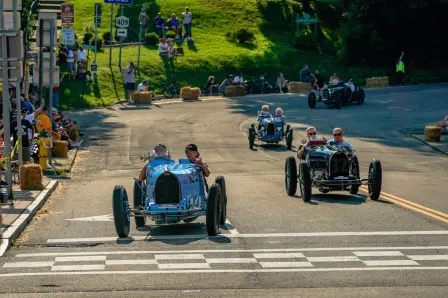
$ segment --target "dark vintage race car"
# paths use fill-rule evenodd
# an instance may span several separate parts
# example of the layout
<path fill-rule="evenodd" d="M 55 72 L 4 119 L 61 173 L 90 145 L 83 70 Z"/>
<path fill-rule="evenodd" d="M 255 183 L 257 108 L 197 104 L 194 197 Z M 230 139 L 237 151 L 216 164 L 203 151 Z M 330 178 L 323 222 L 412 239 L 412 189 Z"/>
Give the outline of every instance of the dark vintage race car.
<path fill-rule="evenodd" d="M 266 143 L 273 144 L 273 143 L 277 144 L 285 139 L 286 139 L 287 149 L 291 151 L 293 139 L 293 129 L 291 129 L 289 124 L 285 126 L 286 118 L 282 117 L 278 117 L 271 115 L 259 115 L 256 124 L 251 124 L 248 131 L 249 147 L 253 149 L 256 139 Z"/>
<path fill-rule="evenodd" d="M 308 103 L 310 108 L 315 108 L 317 102 L 321 102 L 329 106 L 335 106 L 338 110 L 344 105 L 355 103 L 360 105 L 364 103 L 365 97 L 365 92 L 362 88 L 361 90 L 356 84 L 353 92 L 350 87 L 344 84 L 342 80 L 338 85 L 329 85 L 328 89 L 320 91 L 314 89 L 309 93 L 308 98 Z"/>
<path fill-rule="evenodd" d="M 320 192 L 327 193 L 330 191 L 348 191 L 352 194 L 357 194 L 358 190 L 361 185 L 368 185 L 369 196 L 372 200 L 376 200 L 380 197 L 382 182 L 382 169 L 380 161 L 377 159 L 372 160 L 369 167 L 368 178 L 361 179 L 358 160 L 355 154 L 348 147 L 335 145 L 328 145 L 323 142 L 310 142 L 311 148 L 297 166 L 296 159 L 294 156 L 287 157 L 285 165 L 285 186 L 287 194 L 291 196 L 295 195 L 297 188 L 297 184 L 299 184 L 301 195 L 304 201 L 311 201 L 312 187 L 318 188 Z"/>

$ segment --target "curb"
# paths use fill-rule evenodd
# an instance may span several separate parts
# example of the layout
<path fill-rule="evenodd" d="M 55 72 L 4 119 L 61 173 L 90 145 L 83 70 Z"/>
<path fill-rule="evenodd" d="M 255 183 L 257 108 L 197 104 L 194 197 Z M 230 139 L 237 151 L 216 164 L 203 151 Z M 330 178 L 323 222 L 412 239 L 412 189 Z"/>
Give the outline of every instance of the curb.
<path fill-rule="evenodd" d="M 11 245 L 12 241 L 16 240 L 25 229 L 34 216 L 40 209 L 44 205 L 46 201 L 51 195 L 56 188 L 58 184 L 58 180 L 51 180 L 47 186 L 28 207 L 23 212 L 12 224 L 1 236 L 0 253 L 0 257 L 3 256 L 8 249 Z"/>
<path fill-rule="evenodd" d="M 68 171 L 67 169 L 67 173 L 70 173 L 76 159 L 79 149 L 79 147 L 77 147 L 75 151 L 74 157 L 73 158 L 71 162 Z"/>
<path fill-rule="evenodd" d="M 428 142 L 425 141 L 415 136 L 413 135 L 415 134 L 409 133 L 408 135 L 424 144 L 439 152 L 440 152 L 448 156 L 448 152 L 445 151 L 435 146 L 434 146 Z"/>

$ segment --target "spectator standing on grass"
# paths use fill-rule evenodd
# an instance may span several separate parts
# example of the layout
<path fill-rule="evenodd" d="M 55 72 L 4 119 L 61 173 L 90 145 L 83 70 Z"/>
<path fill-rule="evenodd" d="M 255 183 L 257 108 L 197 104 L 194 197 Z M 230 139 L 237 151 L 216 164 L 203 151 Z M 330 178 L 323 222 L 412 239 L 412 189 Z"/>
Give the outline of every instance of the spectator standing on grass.
<path fill-rule="evenodd" d="M 398 58 L 396 65 L 396 70 L 397 82 L 399 86 L 403 85 L 403 81 L 405 76 L 405 67 L 403 59 L 404 55 L 404 51 L 402 51 L 402 55 Z"/>
<path fill-rule="evenodd" d="M 83 60 L 87 61 L 88 56 L 86 51 L 82 48 L 84 47 L 79 47 L 79 49 L 76 56 L 77 56 L 77 61 L 80 62 L 78 61 L 83 61 Z"/>
<path fill-rule="evenodd" d="M 140 28 L 141 32 L 142 32 L 146 33 L 147 29 L 147 24 L 149 19 L 147 15 L 144 11 L 141 11 L 139 15 L 139 20 Z"/>
<path fill-rule="evenodd" d="M 126 89 L 128 92 L 128 97 L 129 103 L 133 104 L 132 98 L 135 88 L 135 73 L 136 69 L 133 62 L 130 62 L 129 66 L 125 68 Z"/>
<path fill-rule="evenodd" d="M 68 80 L 70 80 L 72 74 L 74 77 L 75 69 L 75 64 L 74 66 L 75 59 L 75 55 L 73 51 L 72 47 L 68 47 L 66 53 L 67 68 L 68 74 Z"/>
<path fill-rule="evenodd" d="M 159 47 L 159 51 L 158 49 L 159 54 L 162 58 L 167 56 L 168 52 L 168 45 L 166 41 L 167 40 L 163 38 L 163 39 L 160 40 Z"/>
<path fill-rule="evenodd" d="M 165 37 L 165 29 L 164 25 L 166 22 L 164 18 L 162 18 L 161 13 L 158 13 L 156 18 L 154 20 L 154 25 L 156 30 L 159 29 L 162 31 L 162 37 Z"/>
<path fill-rule="evenodd" d="M 192 40 L 191 28 L 192 26 L 192 13 L 190 12 L 188 7 L 186 7 L 185 10 L 186 11 L 182 13 L 183 23 L 185 30 L 185 38 L 188 40 Z"/>

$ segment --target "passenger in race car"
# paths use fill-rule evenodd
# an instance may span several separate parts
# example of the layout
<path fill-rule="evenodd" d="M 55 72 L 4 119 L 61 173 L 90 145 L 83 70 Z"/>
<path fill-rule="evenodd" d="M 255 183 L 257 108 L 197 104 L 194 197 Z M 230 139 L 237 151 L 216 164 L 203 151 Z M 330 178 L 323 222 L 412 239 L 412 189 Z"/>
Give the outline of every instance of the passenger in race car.
<path fill-rule="evenodd" d="M 283 114 L 283 110 L 281 108 L 277 108 L 276 111 L 276 115 L 274 117 L 274 121 L 279 125 L 286 125 L 286 118 Z"/>
<path fill-rule="evenodd" d="M 335 145 L 344 146 L 348 147 L 351 151 L 355 151 L 349 142 L 345 141 L 343 138 L 344 134 L 341 128 L 334 128 L 333 133 L 334 139 L 329 140 L 327 143 L 329 145 Z"/>
<path fill-rule="evenodd" d="M 173 160 L 171 160 L 170 152 L 168 151 L 166 146 L 162 144 L 159 144 L 154 147 L 152 152 L 148 159 L 148 161 L 142 168 L 138 179 L 141 181 L 145 181 L 147 177 L 147 172 L 148 168 L 160 165 L 167 164 L 173 164 L 176 162 Z"/>
<path fill-rule="evenodd" d="M 344 84 L 350 88 L 353 93 L 355 90 L 355 85 L 353 84 L 353 80 L 351 77 L 348 82 L 349 83 Z"/>
<path fill-rule="evenodd" d="M 297 153 L 297 157 L 298 159 L 302 159 L 304 157 L 305 153 L 311 149 L 310 142 L 311 141 L 321 139 L 326 142 L 327 142 L 326 138 L 325 137 L 319 138 L 317 138 L 317 129 L 314 127 L 308 127 L 306 131 L 307 135 L 307 138 L 303 139 L 301 148 L 299 149 Z"/>
<path fill-rule="evenodd" d="M 334 86 L 340 84 L 340 80 L 337 76 L 335 72 L 330 78 L 330 85 Z"/>

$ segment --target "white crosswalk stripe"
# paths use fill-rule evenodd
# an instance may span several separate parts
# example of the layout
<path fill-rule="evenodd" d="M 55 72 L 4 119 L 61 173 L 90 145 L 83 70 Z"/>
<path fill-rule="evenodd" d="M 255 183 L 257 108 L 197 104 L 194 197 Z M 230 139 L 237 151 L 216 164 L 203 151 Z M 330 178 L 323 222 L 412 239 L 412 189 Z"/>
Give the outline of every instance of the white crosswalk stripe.
<path fill-rule="evenodd" d="M 257 249 L 247 250 L 241 249 L 227 250 L 145 251 L 123 251 L 93 252 L 89 256 L 84 252 L 17 254 L 14 259 L 21 261 L 7 260 L 0 269 L 0 276 L 13 276 L 10 274 L 17 274 L 36 275 L 48 273 L 77 272 L 113 272 L 117 271 L 140 272 L 158 272 L 164 273 L 172 271 L 176 273 L 183 272 L 189 273 L 206 271 L 221 272 L 277 272 L 302 272 L 299 270 L 320 270 L 324 271 L 351 270 L 374 270 L 374 268 L 387 270 L 391 268 L 407 270 L 414 268 L 438 268 L 438 270 L 448 270 L 448 247 L 426 247 L 426 254 L 421 252 L 425 247 L 402 247 L 400 250 L 386 247 L 365 249 L 357 247 L 352 249 L 348 248 L 320 249 Z M 331 267 L 336 262 L 340 263 L 337 268 Z M 27 270 L 21 274 L 20 270 Z M 446 250 L 446 254 L 440 253 Z M 341 263 L 345 267 L 340 267 Z"/>

